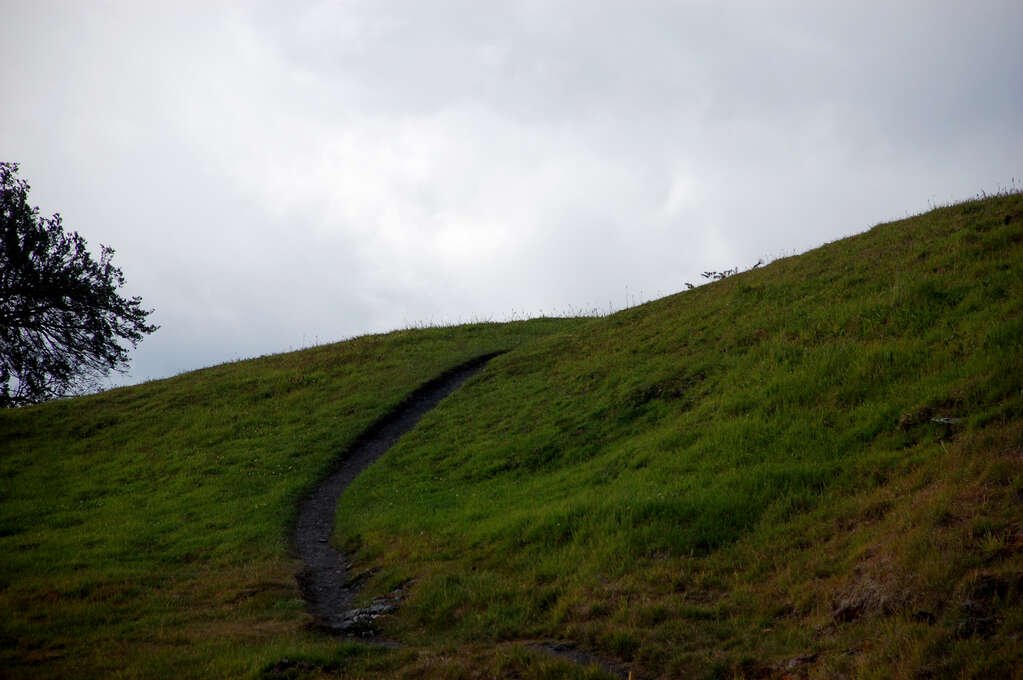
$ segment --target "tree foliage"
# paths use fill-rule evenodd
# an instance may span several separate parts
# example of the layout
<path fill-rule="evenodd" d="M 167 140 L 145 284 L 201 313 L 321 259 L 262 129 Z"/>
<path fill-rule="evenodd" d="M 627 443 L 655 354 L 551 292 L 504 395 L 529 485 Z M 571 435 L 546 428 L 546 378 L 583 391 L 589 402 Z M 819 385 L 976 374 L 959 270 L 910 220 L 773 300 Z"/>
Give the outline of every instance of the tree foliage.
<path fill-rule="evenodd" d="M 86 242 L 77 232 L 65 233 L 59 213 L 47 219 L 39 216 L 38 208 L 28 206 L 29 183 L 17 177 L 18 163 L 0 163 L 0 360 L 0 406 L 19 406 L 77 393 L 112 371 L 122 371 L 128 366 L 128 350 L 120 341 L 127 341 L 134 348 L 143 337 L 159 327 L 144 323 L 153 310 L 144 310 L 140 297 L 122 298 L 117 291 L 125 282 L 121 270 L 112 264 L 114 249 L 101 245 L 99 261 L 94 260 L 86 247 Z"/>

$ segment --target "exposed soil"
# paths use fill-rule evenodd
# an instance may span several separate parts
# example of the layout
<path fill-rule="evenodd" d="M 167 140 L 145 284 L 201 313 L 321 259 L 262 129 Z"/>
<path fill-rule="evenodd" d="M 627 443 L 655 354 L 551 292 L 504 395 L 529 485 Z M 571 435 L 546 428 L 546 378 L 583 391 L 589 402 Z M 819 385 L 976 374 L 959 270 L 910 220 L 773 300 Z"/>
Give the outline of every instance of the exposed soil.
<path fill-rule="evenodd" d="M 402 593 L 396 592 L 365 608 L 351 609 L 351 603 L 358 586 L 349 577 L 346 558 L 328 543 L 333 529 L 338 500 L 341 494 L 354 479 L 418 423 L 422 416 L 484 367 L 498 352 L 476 358 L 448 371 L 418 388 L 401 404 L 368 428 L 339 459 L 337 466 L 301 503 L 293 535 L 293 548 L 305 566 L 297 576 L 301 592 L 318 627 L 334 634 L 372 636 L 373 630 L 372 621 L 395 608 Z"/>
<path fill-rule="evenodd" d="M 499 352 L 478 357 L 446 372 L 418 388 L 401 404 L 368 428 L 339 459 L 335 468 L 301 503 L 293 535 L 293 549 L 305 566 L 297 575 L 300 590 L 317 627 L 331 634 L 369 638 L 376 644 L 400 646 L 394 642 L 377 637 L 374 620 L 398 608 L 404 594 L 401 588 L 375 600 L 366 607 L 352 608 L 351 603 L 363 579 L 349 577 L 350 562 L 328 542 L 333 531 L 338 500 L 341 494 L 363 470 L 375 461 L 418 423 L 420 418 L 482 369 Z M 528 648 L 555 656 L 582 666 L 596 666 L 617 677 L 625 678 L 628 674 L 625 667 L 577 648 L 570 642 L 527 643 Z"/>
<path fill-rule="evenodd" d="M 530 649 L 548 654 L 587 668 L 596 667 L 616 677 L 626 680 L 629 676 L 628 668 L 624 665 L 578 648 L 571 642 L 551 642 L 526 645 Z"/>

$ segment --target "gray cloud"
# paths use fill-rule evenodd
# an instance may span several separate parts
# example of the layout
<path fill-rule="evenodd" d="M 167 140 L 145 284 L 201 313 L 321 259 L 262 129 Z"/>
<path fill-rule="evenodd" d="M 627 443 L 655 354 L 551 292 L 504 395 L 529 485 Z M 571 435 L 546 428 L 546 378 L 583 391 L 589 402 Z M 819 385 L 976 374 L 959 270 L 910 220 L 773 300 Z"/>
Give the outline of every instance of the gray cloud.
<path fill-rule="evenodd" d="M 702 272 L 795 252 L 949 200 L 996 189 L 1020 177 L 1023 54 L 1017 38 L 1023 23 L 1015 3 L 794 3 L 374 2 L 269 3 L 22 3 L 5 8 L 0 37 L 7 100 L 0 110 L 0 149 L 33 185 L 32 200 L 93 242 L 113 245 L 133 293 L 155 307 L 163 328 L 136 352 L 134 379 L 164 376 L 203 365 L 427 321 L 441 322 L 598 308 L 602 310 L 677 291 Z"/>

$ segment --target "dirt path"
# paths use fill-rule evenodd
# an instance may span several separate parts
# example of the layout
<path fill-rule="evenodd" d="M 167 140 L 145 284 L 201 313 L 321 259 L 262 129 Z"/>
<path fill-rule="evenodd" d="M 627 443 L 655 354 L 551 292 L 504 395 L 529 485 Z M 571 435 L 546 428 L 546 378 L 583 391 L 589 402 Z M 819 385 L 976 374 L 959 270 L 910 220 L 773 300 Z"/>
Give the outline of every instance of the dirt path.
<path fill-rule="evenodd" d="M 294 550 L 305 565 L 298 577 L 299 585 L 308 608 L 319 627 L 336 634 L 357 634 L 370 632 L 373 618 L 393 609 L 396 602 L 381 601 L 362 609 L 351 609 L 351 602 L 356 590 L 349 577 L 347 559 L 330 545 L 329 539 L 332 533 L 338 500 L 341 494 L 359 473 L 375 461 L 445 397 L 482 369 L 496 353 L 478 357 L 448 371 L 418 388 L 401 404 L 366 430 L 341 457 L 337 466 L 301 504 L 293 535 Z"/>
<path fill-rule="evenodd" d="M 317 626 L 330 634 L 373 638 L 374 643 L 399 646 L 375 636 L 374 620 L 396 608 L 403 594 L 397 591 L 362 608 L 351 608 L 351 602 L 359 587 L 349 576 L 349 562 L 329 544 L 340 495 L 364 469 L 374 462 L 442 400 L 483 369 L 489 360 L 501 353 L 495 353 L 476 358 L 452 369 L 418 388 L 401 404 L 366 430 L 340 458 L 336 467 L 301 504 L 292 539 L 295 552 L 305 565 L 298 577 L 300 589 Z M 527 647 L 584 666 L 597 666 L 614 676 L 625 678 L 628 673 L 623 666 L 575 648 L 571 642 L 531 642 Z"/>

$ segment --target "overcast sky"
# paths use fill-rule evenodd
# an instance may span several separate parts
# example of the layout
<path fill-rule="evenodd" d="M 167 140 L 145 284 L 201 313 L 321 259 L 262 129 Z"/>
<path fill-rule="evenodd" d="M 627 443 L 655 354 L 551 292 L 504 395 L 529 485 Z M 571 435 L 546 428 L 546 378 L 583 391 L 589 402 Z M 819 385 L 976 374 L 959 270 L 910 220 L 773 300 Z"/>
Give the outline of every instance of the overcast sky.
<path fill-rule="evenodd" d="M 942 203 L 1008 187 L 1023 176 L 1023 15 L 1020 2 L 660 2 L 532 1 L 160 2 L 0 2 L 0 160 L 17 161 L 42 214 L 60 213 L 92 246 L 111 245 L 128 281 L 123 294 L 141 296 L 161 328 L 135 351 L 131 381 L 163 377 L 212 364 L 413 325 L 613 309 L 676 292 L 706 269 L 723 269 L 799 252 Z"/>

